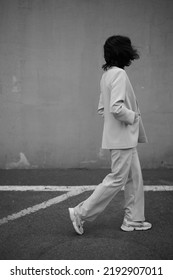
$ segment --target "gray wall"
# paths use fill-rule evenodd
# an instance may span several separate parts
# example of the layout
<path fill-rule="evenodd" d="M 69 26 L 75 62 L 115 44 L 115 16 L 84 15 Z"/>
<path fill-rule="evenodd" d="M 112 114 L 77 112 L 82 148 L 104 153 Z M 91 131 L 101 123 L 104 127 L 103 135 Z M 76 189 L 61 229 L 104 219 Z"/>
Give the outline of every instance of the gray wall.
<path fill-rule="evenodd" d="M 139 101 L 144 123 L 149 140 L 149 145 L 140 145 L 139 150 L 142 166 L 149 168 L 163 166 L 173 166 L 173 89 L 173 59 L 172 55 L 173 45 L 173 0 L 164 0 L 0 0 L 0 167 L 4 168 L 9 162 L 17 161 L 20 151 L 24 153 L 32 167 L 44 168 L 49 167 L 101 167 L 108 166 L 109 162 L 108 152 L 103 155 L 100 151 L 103 120 L 96 114 L 99 95 L 99 84 L 102 73 L 101 67 L 103 63 L 102 52 L 102 45 L 107 37 L 114 34 L 121 34 L 129 36 L 141 53 L 141 59 L 135 62 L 127 71 Z"/>

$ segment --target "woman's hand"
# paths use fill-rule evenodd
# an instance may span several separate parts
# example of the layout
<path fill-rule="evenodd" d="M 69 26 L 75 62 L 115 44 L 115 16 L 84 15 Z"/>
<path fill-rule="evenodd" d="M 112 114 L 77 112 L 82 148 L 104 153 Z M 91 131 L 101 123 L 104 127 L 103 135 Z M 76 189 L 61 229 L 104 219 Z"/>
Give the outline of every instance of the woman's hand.
<path fill-rule="evenodd" d="M 135 112 L 134 124 L 136 122 L 140 119 L 140 113 Z"/>

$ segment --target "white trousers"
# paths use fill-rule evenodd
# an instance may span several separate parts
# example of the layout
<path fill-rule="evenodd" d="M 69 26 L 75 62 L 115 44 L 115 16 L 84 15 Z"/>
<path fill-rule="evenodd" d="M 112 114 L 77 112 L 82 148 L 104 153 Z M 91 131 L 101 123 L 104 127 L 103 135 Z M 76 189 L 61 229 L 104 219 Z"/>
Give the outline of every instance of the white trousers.
<path fill-rule="evenodd" d="M 121 190 L 123 186 L 125 187 L 124 191 L 125 201 L 125 212 L 124 219 L 127 219 L 129 221 L 145 221 L 144 212 L 144 197 L 143 182 L 140 164 L 136 148 L 130 148 L 132 149 L 115 150 L 111 150 L 111 173 L 106 176 L 101 184 L 99 184 L 89 198 L 79 204 L 75 208 L 75 210 L 79 216 L 83 221 L 92 221 L 102 212 L 117 193 Z"/>

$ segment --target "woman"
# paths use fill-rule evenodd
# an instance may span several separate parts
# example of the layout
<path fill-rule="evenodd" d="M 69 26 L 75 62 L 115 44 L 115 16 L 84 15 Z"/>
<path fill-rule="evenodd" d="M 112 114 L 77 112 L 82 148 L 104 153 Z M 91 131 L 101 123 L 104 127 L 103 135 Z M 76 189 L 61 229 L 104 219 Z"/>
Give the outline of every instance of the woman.
<path fill-rule="evenodd" d="M 102 183 L 98 185 L 90 197 L 78 205 L 74 208 L 69 208 L 70 219 L 76 232 L 81 235 L 84 233 L 83 225 L 85 221 L 92 221 L 102 212 L 112 199 L 124 186 L 125 204 L 124 220 L 120 228 L 124 231 L 143 230 L 149 230 L 152 226 L 150 223 L 145 221 L 144 210 L 144 197 L 143 182 L 140 164 L 136 147 L 138 142 L 145 143 L 147 140 L 136 98 L 132 87 L 124 68 L 130 65 L 132 61 L 139 58 L 137 50 L 132 46 L 131 41 L 128 37 L 118 35 L 109 37 L 104 44 L 104 55 L 105 63 L 103 67 L 104 72 L 100 83 L 101 91 L 98 109 L 98 113 L 104 116 L 104 124 L 102 142 L 102 149 L 110 149 L 111 157 L 111 173 L 106 176 Z"/>

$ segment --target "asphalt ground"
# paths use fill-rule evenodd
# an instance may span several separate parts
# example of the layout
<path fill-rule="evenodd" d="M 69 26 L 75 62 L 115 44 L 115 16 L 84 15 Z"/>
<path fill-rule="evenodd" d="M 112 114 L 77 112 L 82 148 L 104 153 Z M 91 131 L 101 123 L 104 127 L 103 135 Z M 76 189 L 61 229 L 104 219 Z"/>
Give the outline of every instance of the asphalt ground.
<path fill-rule="evenodd" d="M 123 191 L 119 192 L 100 216 L 93 223 L 85 223 L 85 234 L 81 236 L 76 235 L 69 219 L 68 211 L 68 207 L 73 207 L 91 194 L 91 191 L 85 191 L 80 194 L 68 197 L 69 198 L 40 210 L 0 225 L 0 259 L 3 260 L 173 260 L 173 252 L 173 191 L 149 191 L 145 192 L 146 219 L 154 225 L 151 230 L 144 232 L 139 231 L 129 232 L 124 232 L 119 229 L 123 219 Z M 0 170 L 0 186 L 11 186 L 15 185 L 22 186 L 69 186 L 96 185 L 101 182 L 109 170 L 68 169 L 66 170 Z M 61 191 L 0 191 L 0 219 L 21 211 L 22 210 L 63 195 L 68 192 Z M 144 185 L 173 185 L 173 169 L 159 169 L 157 170 L 143 170 Z"/>
<path fill-rule="evenodd" d="M 80 169 L 26 169 L 22 170 L 18 169 L 0 170 L 0 185 L 60 185 L 58 186 L 66 185 L 95 185 L 99 184 L 110 171 L 110 169 L 85 169 L 82 168 Z M 160 169 L 142 169 L 144 184 L 149 185 L 173 185 L 173 169 L 158 168 Z"/>

